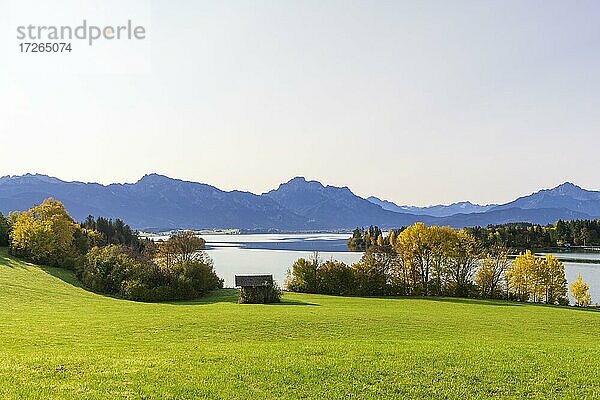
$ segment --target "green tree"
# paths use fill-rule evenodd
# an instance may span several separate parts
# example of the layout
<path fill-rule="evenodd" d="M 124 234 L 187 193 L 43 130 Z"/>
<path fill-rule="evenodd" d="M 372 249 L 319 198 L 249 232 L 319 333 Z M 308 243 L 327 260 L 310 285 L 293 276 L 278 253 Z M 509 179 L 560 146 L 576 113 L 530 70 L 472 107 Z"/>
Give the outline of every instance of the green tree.
<path fill-rule="evenodd" d="M 319 293 L 319 285 L 318 270 L 321 263 L 319 259 L 318 253 L 315 252 L 310 260 L 300 258 L 294 262 L 291 271 L 288 271 L 288 275 L 286 279 L 286 287 L 289 291 L 308 293 Z"/>
<path fill-rule="evenodd" d="M 353 272 L 351 267 L 342 262 L 332 260 L 328 260 L 320 265 L 317 272 L 318 278 L 318 287 L 320 293 L 334 295 L 352 295 L 355 290 L 355 284 Z"/>
<path fill-rule="evenodd" d="M 0 246 L 8 246 L 9 242 L 9 225 L 7 219 L 0 212 Z"/>

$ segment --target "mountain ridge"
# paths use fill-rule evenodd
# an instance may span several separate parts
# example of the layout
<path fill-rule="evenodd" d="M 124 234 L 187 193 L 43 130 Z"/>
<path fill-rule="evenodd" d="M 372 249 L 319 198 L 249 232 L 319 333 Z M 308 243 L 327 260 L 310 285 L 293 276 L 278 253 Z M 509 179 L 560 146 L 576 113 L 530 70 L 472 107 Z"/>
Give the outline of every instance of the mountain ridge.
<path fill-rule="evenodd" d="M 12 210 L 24 210 L 48 197 L 53 197 L 61 201 L 76 220 L 82 220 L 89 214 L 111 218 L 121 218 L 136 229 L 147 230 L 236 228 L 255 231 L 276 230 L 282 231 L 347 230 L 359 226 L 378 225 L 384 228 L 400 227 L 420 221 L 430 224 L 448 225 L 455 227 L 495 224 L 510 222 L 552 223 L 559 219 L 590 219 L 600 217 L 600 191 L 586 190 L 568 181 L 551 189 L 543 189 L 505 204 L 479 205 L 467 201 L 426 207 L 403 206 L 372 196 L 365 198 L 354 194 L 348 186 L 337 187 L 298 176 L 280 184 L 277 188 L 261 194 L 237 190 L 225 191 L 209 184 L 178 179 L 150 172 L 133 183 L 114 183 L 105 185 L 92 182 L 67 181 L 41 174 L 7 175 L 0 178 L 0 212 L 6 213 Z"/>

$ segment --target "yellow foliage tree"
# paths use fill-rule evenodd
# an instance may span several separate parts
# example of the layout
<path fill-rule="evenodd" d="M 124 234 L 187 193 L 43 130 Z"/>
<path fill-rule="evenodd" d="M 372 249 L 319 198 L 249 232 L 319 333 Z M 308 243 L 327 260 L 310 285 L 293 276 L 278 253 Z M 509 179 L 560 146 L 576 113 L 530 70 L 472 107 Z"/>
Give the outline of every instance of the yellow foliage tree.
<path fill-rule="evenodd" d="M 536 284 L 534 281 L 535 271 L 539 269 L 540 260 L 535 257 L 528 249 L 524 254 L 522 253 L 518 255 L 506 273 L 507 286 L 509 293 L 519 300 L 523 301 L 527 301 L 531 299 L 535 302 L 537 300 L 535 296 L 536 292 L 535 288 Z"/>
<path fill-rule="evenodd" d="M 566 299 L 567 289 L 566 287 L 567 281 L 565 277 L 564 264 L 554 256 L 548 254 L 540 264 L 541 268 L 539 275 L 540 284 L 539 287 L 539 298 L 544 300 L 547 304 L 564 303 Z"/>
<path fill-rule="evenodd" d="M 549 304 L 562 304 L 566 302 L 566 280 L 564 272 L 564 264 L 555 257 L 551 255 L 547 255 L 544 259 L 537 258 L 529 250 L 517 257 L 506 273 L 506 279 L 509 293 L 517 299 L 522 301 L 545 302 Z"/>
<path fill-rule="evenodd" d="M 575 300 L 577 306 L 584 307 L 590 306 L 591 299 L 589 293 L 589 286 L 587 282 L 583 282 L 580 274 L 578 274 L 577 280 L 573 282 L 570 286 L 570 290 Z"/>
<path fill-rule="evenodd" d="M 60 202 L 50 198 L 45 200 L 42 204 L 35 206 L 26 212 L 18 214 L 14 222 L 10 236 L 11 242 L 11 253 L 28 258 L 35 262 L 53 265 L 62 266 L 66 259 L 73 256 L 75 252 L 74 241 L 74 234 L 79 227 L 68 214 Z"/>

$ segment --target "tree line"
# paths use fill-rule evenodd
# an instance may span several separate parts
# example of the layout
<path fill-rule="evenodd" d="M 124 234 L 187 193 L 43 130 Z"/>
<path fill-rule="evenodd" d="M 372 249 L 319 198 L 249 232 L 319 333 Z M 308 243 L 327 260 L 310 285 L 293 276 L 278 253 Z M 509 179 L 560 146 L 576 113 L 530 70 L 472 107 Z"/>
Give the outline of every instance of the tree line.
<path fill-rule="evenodd" d="M 483 248 L 490 248 L 500 245 L 518 252 L 529 250 L 533 251 L 560 248 L 567 248 L 571 246 L 600 246 L 600 220 L 581 220 L 565 221 L 559 220 L 554 224 L 545 226 L 527 223 L 511 223 L 499 225 L 492 225 L 485 227 L 470 227 L 464 229 L 473 236 Z M 371 246 L 380 246 L 388 244 L 386 235 L 375 225 L 365 229 L 356 228 L 347 243 L 349 251 L 364 251 Z M 393 231 L 396 235 L 407 227 L 403 227 Z"/>
<path fill-rule="evenodd" d="M 216 275 L 212 261 L 203 250 L 205 245 L 204 240 L 189 232 L 184 232 L 171 236 L 167 241 L 155 242 L 148 240 L 140 240 L 137 233 L 122 221 L 90 216 L 79 225 L 69 216 L 62 203 L 53 199 L 48 199 L 24 212 L 12 212 L 5 218 L 0 213 L 0 245 L 8 245 L 10 254 L 36 263 L 73 270 L 84 286 L 93 291 L 139 301 L 158 301 L 196 298 L 223 286 L 223 280 Z"/>
<path fill-rule="evenodd" d="M 543 302 L 550 304 L 568 304 L 564 265 L 552 255 L 541 258 L 535 257 L 529 250 L 518 255 L 512 263 L 509 259 L 509 249 L 503 244 L 495 243 L 485 248 L 468 229 L 458 230 L 448 227 L 428 226 L 418 223 L 400 230 L 392 230 L 385 236 L 377 226 L 363 231 L 357 229 L 349 240 L 349 247 L 359 244 L 364 246 L 365 253 L 359 262 L 351 265 L 332 260 L 323 262 L 317 257 L 297 260 L 289 271 L 286 286 L 290 291 L 343 295 L 450 296 L 507 299 L 521 301 Z"/>
<path fill-rule="evenodd" d="M 573 246 L 600 246 L 600 220 L 581 220 L 565 221 L 559 220 L 555 224 L 544 226 L 532 224 L 518 223 L 469 228 L 466 229 L 476 237 L 483 247 L 487 247 L 497 244 L 502 244 L 510 248 L 521 251 L 530 250 L 542 250 L 556 248 L 567 248 Z"/>

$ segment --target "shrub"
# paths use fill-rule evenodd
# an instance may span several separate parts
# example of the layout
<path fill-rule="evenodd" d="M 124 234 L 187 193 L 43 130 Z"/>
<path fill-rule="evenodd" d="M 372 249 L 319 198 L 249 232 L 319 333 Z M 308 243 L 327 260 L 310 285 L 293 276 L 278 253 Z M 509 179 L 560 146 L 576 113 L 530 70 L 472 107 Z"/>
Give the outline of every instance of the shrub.
<path fill-rule="evenodd" d="M 331 260 L 324 263 L 318 268 L 318 279 L 319 293 L 334 295 L 352 295 L 355 285 L 355 280 L 352 268 L 345 264 L 346 263 Z"/>
<path fill-rule="evenodd" d="M 77 272 L 79 278 L 85 286 L 94 291 L 102 293 L 111 294 L 130 300 L 151 302 L 156 301 L 192 299 L 200 297 L 212 290 L 222 288 L 223 280 L 218 277 L 214 271 L 211 260 L 206 256 L 201 260 L 189 261 L 181 261 L 168 268 L 162 267 L 152 262 L 141 262 L 126 254 L 124 247 L 113 245 L 101 248 L 95 247 L 89 251 L 82 265 Z"/>
<path fill-rule="evenodd" d="M 88 253 L 83 263 L 77 270 L 77 276 L 86 287 L 95 292 L 110 294 L 121 294 L 122 283 L 134 270 L 136 266 L 136 262 L 132 258 L 125 254 L 120 246 L 112 245 L 102 248 L 94 247 Z"/>
<path fill-rule="evenodd" d="M 318 293 L 318 278 L 317 273 L 319 266 L 318 257 L 315 256 L 313 260 L 308 260 L 301 258 L 295 261 L 289 274 L 286 285 L 288 289 L 295 292 L 312 293 Z"/>

